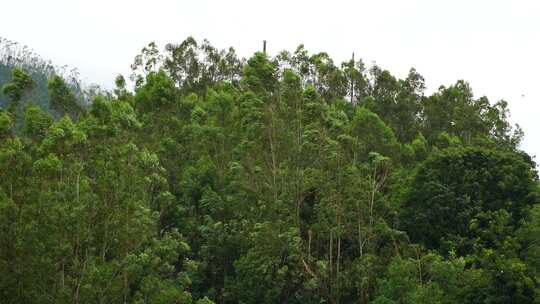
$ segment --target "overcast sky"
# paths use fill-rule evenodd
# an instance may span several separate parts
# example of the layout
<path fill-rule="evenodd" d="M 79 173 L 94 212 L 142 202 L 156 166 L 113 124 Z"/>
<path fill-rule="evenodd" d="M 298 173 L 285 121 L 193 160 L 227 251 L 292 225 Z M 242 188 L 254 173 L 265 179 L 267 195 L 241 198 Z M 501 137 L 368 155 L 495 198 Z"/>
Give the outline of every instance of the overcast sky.
<path fill-rule="evenodd" d="M 487 95 L 492 102 L 503 98 L 509 102 L 513 121 L 521 125 L 526 134 L 522 148 L 532 155 L 540 155 L 540 142 L 537 135 L 540 130 L 540 0 L 434 0 L 308 1 L 286 0 L 251 1 L 109 0 L 2 0 L 0 15 L 0 36 L 27 45 L 43 56 L 58 65 L 67 65 L 78 68 L 83 79 L 110 88 L 116 74 L 129 75 L 129 66 L 140 49 L 150 41 L 156 41 L 161 48 L 166 42 L 179 42 L 191 34 L 198 40 L 206 38 L 219 48 L 233 46 L 241 56 L 247 57 L 261 48 L 263 38 L 268 40 L 268 50 L 271 55 L 283 49 L 293 50 L 301 42 L 312 52 L 326 51 L 338 62 L 349 58 L 353 51 L 367 63 L 375 62 L 399 77 L 404 77 L 411 66 L 415 67 L 425 78 L 430 92 L 442 85 L 450 85 L 460 78 L 469 81 L 476 96 Z"/>

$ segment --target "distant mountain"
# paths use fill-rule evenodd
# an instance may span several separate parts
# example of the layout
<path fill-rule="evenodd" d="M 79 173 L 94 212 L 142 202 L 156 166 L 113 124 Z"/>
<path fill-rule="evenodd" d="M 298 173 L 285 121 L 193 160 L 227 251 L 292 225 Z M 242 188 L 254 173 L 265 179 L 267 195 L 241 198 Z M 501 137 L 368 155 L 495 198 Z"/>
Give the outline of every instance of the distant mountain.
<path fill-rule="evenodd" d="M 105 92 L 99 86 L 92 84 L 86 84 L 81 81 L 77 69 L 66 66 L 56 66 L 50 60 L 46 60 L 42 58 L 31 49 L 16 42 L 0 37 L 0 89 L 6 83 L 10 81 L 13 68 L 18 67 L 22 69 L 32 77 L 36 85 L 29 99 L 48 112 L 52 112 L 47 87 L 48 80 L 55 75 L 59 75 L 63 78 L 74 93 L 77 98 L 79 104 L 84 107 L 88 106 L 95 95 Z M 0 91 L 0 107 L 6 107 L 9 101 L 5 95 Z"/>

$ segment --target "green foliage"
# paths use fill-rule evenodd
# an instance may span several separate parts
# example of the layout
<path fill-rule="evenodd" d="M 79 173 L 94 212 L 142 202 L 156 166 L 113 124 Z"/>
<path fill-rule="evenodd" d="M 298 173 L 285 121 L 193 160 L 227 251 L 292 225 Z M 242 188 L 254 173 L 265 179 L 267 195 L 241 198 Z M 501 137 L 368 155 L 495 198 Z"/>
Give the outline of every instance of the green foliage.
<path fill-rule="evenodd" d="M 389 156 L 395 156 L 397 153 L 398 143 L 392 131 L 378 116 L 378 115 L 364 108 L 358 108 L 351 122 L 351 136 L 356 137 L 357 145 L 355 148 L 361 152 L 359 153 L 366 155 L 371 152 L 377 152 Z"/>
<path fill-rule="evenodd" d="M 265 53 L 257 53 L 251 58 L 250 58 L 244 68 L 242 81 L 248 89 L 261 96 L 273 93 L 277 86 L 276 73 L 276 66 L 270 62 Z"/>
<path fill-rule="evenodd" d="M 0 37 L 0 107 L 6 108 L 13 104 L 18 116 L 22 114 L 24 107 L 23 103 L 29 100 L 53 117 L 63 116 L 63 113 L 57 113 L 53 107 L 51 99 L 49 95 L 48 82 L 56 77 L 62 78 L 70 93 L 78 105 L 82 107 L 88 104 L 93 97 L 102 90 L 97 85 L 86 85 L 79 80 L 78 70 L 74 69 L 69 69 L 65 66 L 59 67 L 54 65 L 49 61 L 43 59 L 37 55 L 29 48 L 12 41 Z M 22 122 L 17 118 L 17 127 L 22 126 Z M 2 92 L 2 87 L 6 87 L 6 92 Z"/>
<path fill-rule="evenodd" d="M 63 79 L 59 76 L 55 75 L 49 81 L 47 86 L 51 102 L 51 108 L 57 112 L 61 117 L 68 114 L 72 117 L 76 117 L 83 110 L 78 104 L 75 96 Z"/>
<path fill-rule="evenodd" d="M 29 105 L 25 108 L 24 115 L 24 120 L 23 131 L 25 135 L 38 141 L 44 137 L 48 129 L 53 122 L 53 119 L 45 112 L 38 107 L 34 105 Z"/>
<path fill-rule="evenodd" d="M 12 80 L 8 83 L 3 86 L 2 90 L 5 95 L 12 100 L 12 102 L 16 103 L 20 102 L 23 97 L 36 85 L 29 75 L 19 68 L 14 68 L 12 71 Z"/>
<path fill-rule="evenodd" d="M 131 91 L 122 76 L 116 77 L 114 94 L 95 97 L 87 112 L 64 78 L 53 75 L 48 83 L 53 116 L 47 113 L 43 98 L 18 109 L 0 110 L 0 303 L 534 303 L 539 296 L 539 186 L 532 158 L 517 149 L 520 131 L 509 126 L 505 101 L 492 105 L 484 98 L 475 99 L 464 81 L 428 96 L 424 95 L 424 80 L 413 68 L 406 79 L 399 79 L 376 66 L 367 69 L 361 61 L 349 61 L 337 66 L 326 53 L 309 54 L 303 46 L 275 57 L 259 52 L 246 61 L 236 57 L 233 49 L 217 50 L 206 41 L 199 43 L 190 37 L 180 44 L 168 44 L 162 53 L 154 42 L 145 47 L 132 64 L 135 89 Z M 19 71 L 7 85 L 7 94 L 21 105 L 28 100 L 33 76 Z"/>
<path fill-rule="evenodd" d="M 175 102 L 175 88 L 174 83 L 171 78 L 170 79 L 162 69 L 156 73 L 150 73 L 147 78 L 145 84 L 137 92 L 135 97 L 136 107 L 140 109 L 143 112 L 147 112 L 154 111 L 172 104 Z"/>
<path fill-rule="evenodd" d="M 443 254 L 447 250 L 455 249 L 462 253 L 469 253 L 479 246 L 495 247 L 505 235 L 512 233 L 527 208 L 535 202 L 534 188 L 536 184 L 533 168 L 519 153 L 507 152 L 477 148 L 458 148 L 445 150 L 434 154 L 423 163 L 416 174 L 407 197 L 403 205 L 402 218 L 404 228 L 415 241 L 419 241 L 431 248 L 440 248 Z"/>
<path fill-rule="evenodd" d="M 10 134 L 10 132 L 12 125 L 12 120 L 11 116 L 8 112 L 4 111 L 0 111 L 0 138 L 2 138 L 2 139 L 6 137 Z"/>

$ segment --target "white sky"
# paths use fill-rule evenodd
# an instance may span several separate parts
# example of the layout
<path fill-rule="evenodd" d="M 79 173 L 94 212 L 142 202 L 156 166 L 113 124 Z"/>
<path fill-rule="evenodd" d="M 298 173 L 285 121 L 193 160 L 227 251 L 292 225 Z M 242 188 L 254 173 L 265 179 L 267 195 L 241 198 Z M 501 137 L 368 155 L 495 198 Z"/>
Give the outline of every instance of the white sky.
<path fill-rule="evenodd" d="M 487 95 L 492 102 L 502 98 L 509 102 L 513 121 L 521 125 L 526 134 L 522 148 L 532 155 L 540 155 L 540 141 L 535 140 L 540 128 L 540 92 L 539 88 L 540 54 L 540 0 L 438 0 L 305 1 L 287 0 L 252 1 L 109 0 L 0 0 L 0 36 L 27 45 L 43 56 L 58 65 L 67 65 L 78 68 L 83 79 L 110 88 L 117 73 L 129 76 L 129 66 L 140 49 L 150 41 L 156 41 L 160 47 L 169 42 L 179 42 L 191 34 L 198 40 L 209 39 L 214 46 L 221 48 L 233 46 L 241 56 L 248 57 L 255 51 L 261 49 L 263 39 L 268 40 L 268 52 L 274 54 L 283 49 L 293 50 L 299 43 L 304 43 L 310 52 L 326 51 L 338 62 L 349 58 L 353 51 L 367 63 L 375 62 L 399 77 L 404 77 L 411 66 L 415 67 L 425 78 L 429 91 L 462 79 L 469 81 L 476 96 Z"/>

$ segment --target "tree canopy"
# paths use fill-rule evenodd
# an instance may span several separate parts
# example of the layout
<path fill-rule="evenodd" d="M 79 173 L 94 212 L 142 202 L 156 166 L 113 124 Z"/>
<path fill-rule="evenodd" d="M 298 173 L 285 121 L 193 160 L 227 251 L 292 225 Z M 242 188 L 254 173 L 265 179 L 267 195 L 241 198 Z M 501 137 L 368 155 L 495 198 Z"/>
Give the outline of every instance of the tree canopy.
<path fill-rule="evenodd" d="M 460 80 L 427 96 L 423 77 L 413 68 L 404 80 L 377 66 L 368 67 L 360 60 L 336 64 L 327 53 L 310 54 L 303 45 L 293 52 L 283 51 L 274 57 L 259 51 L 248 59 L 238 58 L 233 48 L 218 50 L 207 41 L 200 43 L 191 37 L 178 44 L 167 44 L 162 51 L 154 42 L 143 48 L 132 64 L 133 90 L 123 76 L 117 76 L 114 91 L 94 97 L 89 105 L 81 105 L 70 85 L 60 74 L 48 77 L 47 100 L 35 100 L 36 80 L 25 66 L 15 66 L 9 79 L 1 83 L 7 102 L 0 112 L 0 299 L 2 303 L 502 303 L 537 303 L 540 296 L 540 188 L 534 160 L 519 148 L 522 131 L 509 123 L 507 102 L 475 97 L 467 82 Z"/>

